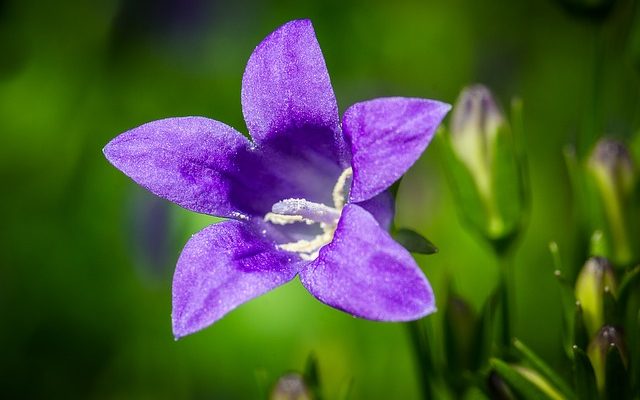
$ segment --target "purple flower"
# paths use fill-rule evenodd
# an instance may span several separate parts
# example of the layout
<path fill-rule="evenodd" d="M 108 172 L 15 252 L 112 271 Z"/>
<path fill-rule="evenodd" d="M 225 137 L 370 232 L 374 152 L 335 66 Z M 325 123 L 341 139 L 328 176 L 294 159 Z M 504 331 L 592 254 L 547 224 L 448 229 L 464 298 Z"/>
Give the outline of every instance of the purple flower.
<path fill-rule="evenodd" d="M 423 152 L 450 106 L 433 100 L 394 97 L 377 99 L 355 104 L 346 111 L 340 123 L 335 97 L 321 51 L 310 20 L 298 20 L 287 23 L 268 36 L 254 51 L 247 64 L 242 84 L 242 109 L 252 141 L 224 123 L 201 117 L 170 118 L 145 124 L 115 137 L 103 150 L 108 160 L 132 179 L 155 194 L 192 211 L 230 219 L 203 229 L 188 241 L 178 261 L 173 282 L 173 334 L 180 338 L 210 325 L 241 304 L 286 283 L 299 274 L 302 283 L 319 301 L 358 317 L 384 321 L 403 321 L 417 319 L 435 311 L 433 290 L 410 254 L 386 233 L 393 217 L 393 201 L 386 189 L 401 177 Z"/>

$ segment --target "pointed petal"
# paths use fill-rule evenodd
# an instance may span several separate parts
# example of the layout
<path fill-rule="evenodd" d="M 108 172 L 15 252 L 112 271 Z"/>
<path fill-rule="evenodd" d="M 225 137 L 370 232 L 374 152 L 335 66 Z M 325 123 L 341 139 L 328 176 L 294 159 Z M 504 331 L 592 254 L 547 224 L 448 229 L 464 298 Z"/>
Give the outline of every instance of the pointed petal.
<path fill-rule="evenodd" d="M 275 246 L 255 231 L 250 224 L 237 221 L 225 221 L 206 228 L 193 236 L 186 245 L 178 261 L 173 281 L 173 306 L 172 315 L 173 331 L 176 338 L 182 337 L 207 327 L 221 318 L 230 311 L 249 300 L 265 293 L 291 280 L 297 273 L 299 259 L 289 253 L 278 251 Z"/>
<path fill-rule="evenodd" d="M 357 205 L 363 208 L 372 215 L 383 229 L 387 231 L 390 229 L 395 213 L 395 202 L 392 195 L 389 191 L 385 191 L 363 202 L 357 203 Z"/>
<path fill-rule="evenodd" d="M 234 129 L 220 122 L 200 117 L 182 117 L 165 119 L 151 122 L 121 134 L 106 145 L 103 151 L 106 157 L 113 165 L 146 189 L 189 210 L 224 217 L 235 217 L 243 211 L 242 198 L 234 198 L 234 186 L 238 186 L 236 180 L 242 178 L 242 174 L 237 173 L 234 159 L 241 153 L 249 153 L 250 142 Z"/>
<path fill-rule="evenodd" d="M 350 195 L 352 202 L 359 202 L 369 199 L 387 188 L 403 175 L 421 155 L 431 140 L 438 126 L 451 107 L 447 104 L 432 100 L 394 97 L 395 98 L 381 98 L 355 104 L 346 111 L 343 120 L 344 133 L 351 145 L 353 176 L 353 182 Z"/>
<path fill-rule="evenodd" d="M 243 111 L 250 133 L 256 141 L 260 141 L 271 135 L 279 133 L 292 126 L 311 125 L 325 127 L 336 132 L 339 125 L 337 105 L 323 56 L 310 20 L 296 20 L 283 25 L 268 36 L 256 47 L 247 64 L 242 83 L 242 103 Z"/>
<path fill-rule="evenodd" d="M 242 83 L 242 108 L 249 132 L 257 143 L 274 140 L 279 137 L 300 137 L 295 145 L 302 145 L 307 141 L 313 142 L 315 151 L 331 159 L 337 160 L 345 148 L 340 130 L 337 104 L 323 56 L 310 20 L 294 20 L 282 26 L 268 36 L 256 47 L 247 64 Z M 282 143 L 275 146 L 282 147 Z"/>
<path fill-rule="evenodd" d="M 387 321 L 404 321 L 417 319 L 435 311 L 434 295 L 428 281 L 409 253 L 397 243 L 381 228 L 370 214 L 357 205 L 349 204 L 344 209 L 332 242 L 321 249 L 319 257 L 299 273 L 303 285 L 320 301 L 358 317 L 374 320 Z"/>

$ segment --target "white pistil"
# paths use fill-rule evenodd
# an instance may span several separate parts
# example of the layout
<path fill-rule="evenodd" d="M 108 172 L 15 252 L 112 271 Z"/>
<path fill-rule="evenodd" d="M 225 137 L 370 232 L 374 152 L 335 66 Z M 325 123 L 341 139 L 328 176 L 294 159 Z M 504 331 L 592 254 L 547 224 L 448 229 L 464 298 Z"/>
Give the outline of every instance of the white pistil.
<path fill-rule="evenodd" d="M 334 207 L 312 202 L 305 199 L 284 199 L 274 204 L 271 211 L 265 215 L 264 220 L 277 225 L 286 225 L 301 222 L 311 225 L 317 223 L 323 231 L 309 240 L 301 240 L 276 246 L 282 250 L 298 253 L 303 260 L 313 260 L 317 258 L 321 248 L 332 240 L 351 185 L 352 170 L 350 166 L 340 175 L 332 192 Z"/>

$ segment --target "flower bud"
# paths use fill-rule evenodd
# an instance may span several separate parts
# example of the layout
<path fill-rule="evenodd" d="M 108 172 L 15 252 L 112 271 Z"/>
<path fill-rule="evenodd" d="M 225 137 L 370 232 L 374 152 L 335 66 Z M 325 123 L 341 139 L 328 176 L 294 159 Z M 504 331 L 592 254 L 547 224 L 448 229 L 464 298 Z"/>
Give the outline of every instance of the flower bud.
<path fill-rule="evenodd" d="M 464 89 L 457 101 L 453 110 L 451 129 L 451 141 L 456 154 L 463 163 L 473 172 L 479 191 L 486 196 L 490 196 L 491 186 L 491 177 L 490 164 L 495 148 L 495 143 L 499 129 L 507 125 L 502 113 L 496 104 L 490 91 L 482 85 L 476 85 Z"/>
<path fill-rule="evenodd" d="M 624 366 L 628 365 L 626 351 L 626 347 L 623 340 L 621 332 L 614 327 L 606 325 L 602 327 L 597 334 L 592 340 L 588 348 L 588 355 L 593 366 L 596 377 L 597 387 L 602 391 L 606 383 L 606 370 L 609 357 L 620 357 Z"/>
<path fill-rule="evenodd" d="M 270 400 L 311 400 L 312 397 L 301 375 L 297 373 L 290 373 L 279 378 L 272 391 L 270 396 Z"/>
<path fill-rule="evenodd" d="M 600 257 L 592 257 L 586 262 L 577 279 L 575 287 L 575 294 L 577 299 L 582 307 L 584 320 L 589 336 L 593 335 L 605 323 L 604 306 L 604 300 L 605 292 L 608 292 L 615 296 L 617 289 L 616 281 L 613 269 L 607 259 Z"/>
<path fill-rule="evenodd" d="M 454 106 L 448 141 L 451 157 L 449 168 L 460 203 L 461 211 L 470 224 L 492 242 L 500 241 L 514 234 L 519 226 L 524 206 L 524 195 L 521 164 L 516 149 L 510 125 L 488 89 L 481 85 L 475 85 L 463 90 Z"/>
<path fill-rule="evenodd" d="M 631 242 L 632 238 L 637 237 L 637 216 L 636 209 L 637 205 L 636 198 L 637 170 L 630 153 L 623 143 L 614 140 L 605 138 L 598 141 L 588 160 L 588 171 L 598 195 L 605 218 L 604 225 L 609 251 L 607 255 L 617 264 L 626 266 L 636 259 L 635 248 Z"/>

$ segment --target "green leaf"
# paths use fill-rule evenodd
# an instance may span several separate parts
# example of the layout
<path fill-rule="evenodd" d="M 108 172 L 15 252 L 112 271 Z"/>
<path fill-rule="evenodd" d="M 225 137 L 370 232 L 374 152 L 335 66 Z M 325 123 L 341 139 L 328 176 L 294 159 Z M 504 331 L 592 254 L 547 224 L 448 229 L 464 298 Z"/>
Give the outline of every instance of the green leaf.
<path fill-rule="evenodd" d="M 574 346 L 577 346 L 582 349 L 586 349 L 589 341 L 589 336 L 587 332 L 586 326 L 584 322 L 584 317 L 582 307 L 580 303 L 576 301 L 575 308 L 573 330 L 573 340 Z"/>
<path fill-rule="evenodd" d="M 533 368 L 544 377 L 562 393 L 566 397 L 573 399 L 574 395 L 568 384 L 537 355 L 523 343 L 519 339 L 514 339 L 513 345 L 517 352 L 523 360 L 527 361 L 530 365 Z"/>
<path fill-rule="evenodd" d="M 494 369 L 504 380 L 511 387 L 519 394 L 519 398 L 527 400 L 540 400 L 544 399 L 559 400 L 566 399 L 552 387 L 541 377 L 530 370 L 508 364 L 498 359 L 494 358 L 490 360 L 490 364 Z"/>
<path fill-rule="evenodd" d="M 555 276 L 559 285 L 561 301 L 563 309 L 563 322 L 564 324 L 563 337 L 568 358 L 572 358 L 572 347 L 575 343 L 574 336 L 574 326 L 576 303 L 574 288 L 566 276 L 567 272 L 564 267 L 561 259 L 558 246 L 556 242 L 551 242 L 548 247 L 552 257 Z"/>
<path fill-rule="evenodd" d="M 428 255 L 438 253 L 438 248 L 433 243 L 423 236 L 412 230 L 403 228 L 396 231 L 392 234 L 393 238 L 410 252 Z"/>
<path fill-rule="evenodd" d="M 490 371 L 488 375 L 486 384 L 487 390 L 486 394 L 492 399 L 509 400 L 518 400 L 512 389 L 502 378 L 498 373 L 494 371 Z"/>
<path fill-rule="evenodd" d="M 639 265 L 625 273 L 620 284 L 618 292 L 618 300 L 623 307 L 625 307 L 627 303 L 629 295 L 634 292 L 634 287 L 635 289 L 640 281 L 640 265 Z"/>
<path fill-rule="evenodd" d="M 415 357 L 420 371 L 419 380 L 421 387 L 423 400 L 433 399 L 433 387 L 432 383 L 438 378 L 439 370 L 435 368 L 434 358 L 424 324 L 427 321 L 421 320 L 405 323 L 408 328 L 413 347 Z"/>
<path fill-rule="evenodd" d="M 451 385 L 459 395 L 464 388 L 463 375 L 465 372 L 473 369 L 473 353 L 475 349 L 477 317 L 467 302 L 462 298 L 454 293 L 453 289 L 449 287 L 443 322 L 444 328 L 445 353 L 448 367 L 446 376 L 451 381 Z"/>
<path fill-rule="evenodd" d="M 475 329 L 474 342 L 472 349 L 472 370 L 475 370 L 479 368 L 488 361 L 492 349 L 493 325 L 499 301 L 498 293 L 495 290 L 492 295 L 487 299 L 483 307 Z"/>
<path fill-rule="evenodd" d="M 629 397 L 629 378 L 622 355 L 622 350 L 613 343 L 608 350 L 606 355 L 605 378 L 605 393 L 607 399 L 625 399 Z"/>
<path fill-rule="evenodd" d="M 595 375 L 593 367 L 586 353 L 577 346 L 573 346 L 573 364 L 576 398 L 582 400 L 598 400 L 598 394 Z"/>

